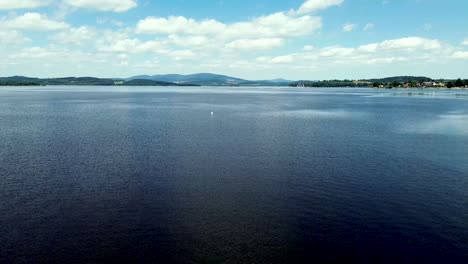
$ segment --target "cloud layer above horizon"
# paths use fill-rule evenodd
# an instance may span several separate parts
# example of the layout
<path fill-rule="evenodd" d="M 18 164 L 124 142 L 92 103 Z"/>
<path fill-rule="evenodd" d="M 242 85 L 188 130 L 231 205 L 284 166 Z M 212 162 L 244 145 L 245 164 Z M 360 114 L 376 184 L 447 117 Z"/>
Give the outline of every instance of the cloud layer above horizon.
<path fill-rule="evenodd" d="M 191 3 L 184 1 L 106 0 L 0 0 L 0 76 L 19 75 L 46 77 L 73 76 L 124 77 L 140 74 L 215 72 L 251 79 L 285 78 L 295 79 L 368 78 L 395 75 L 424 75 L 436 78 L 468 77 L 464 70 L 468 65 L 468 22 L 452 17 L 437 18 L 430 13 L 439 14 L 440 4 L 424 0 L 393 1 L 375 1 L 371 4 L 365 1 L 329 0 L 296 0 L 285 3 L 272 4 L 265 0 L 251 1 L 223 1 L 207 0 Z M 388 13 L 410 14 L 408 7 L 426 15 L 422 18 L 418 15 L 407 17 L 392 16 Z M 443 7 L 455 10 L 468 8 L 468 3 L 452 3 L 448 2 Z"/>

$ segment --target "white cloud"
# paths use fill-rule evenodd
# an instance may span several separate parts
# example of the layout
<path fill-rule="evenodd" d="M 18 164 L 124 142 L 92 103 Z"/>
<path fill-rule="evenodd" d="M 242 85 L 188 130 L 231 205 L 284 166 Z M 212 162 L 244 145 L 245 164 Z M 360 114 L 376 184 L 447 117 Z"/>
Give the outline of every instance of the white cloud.
<path fill-rule="evenodd" d="M 408 61 L 416 62 L 447 59 L 451 57 L 468 58 L 468 52 L 459 52 L 452 55 L 449 53 L 450 47 L 443 47 L 438 40 L 420 38 L 418 37 L 395 39 L 383 41 L 379 43 L 373 43 L 362 45 L 357 47 L 329 46 L 321 48 L 316 48 L 312 46 L 305 46 L 302 52 L 290 54 L 272 58 L 270 57 L 261 57 L 257 58 L 257 62 L 266 63 L 294 63 L 295 66 L 310 67 L 311 65 L 350 64 L 354 65 L 358 64 L 362 65 L 371 64 L 387 64 Z"/>
<path fill-rule="evenodd" d="M 64 59 L 70 59 L 75 62 L 76 61 L 89 60 L 87 59 L 93 58 L 93 61 L 97 61 L 98 57 L 96 54 L 86 53 L 78 51 L 74 51 L 63 48 L 49 46 L 47 47 L 36 47 L 24 48 L 19 52 L 15 54 L 11 54 L 9 57 L 12 59 L 27 59 L 25 60 L 34 59 L 47 59 L 47 62 L 60 62 Z"/>
<path fill-rule="evenodd" d="M 226 43 L 226 47 L 231 49 L 250 50 L 258 50 L 269 49 L 279 47 L 283 45 L 284 44 L 284 40 L 280 38 L 261 38 L 259 39 L 241 39 L 233 41 L 227 44 Z"/>
<path fill-rule="evenodd" d="M 50 4 L 50 0 L 0 0 L 0 10 L 4 10 L 25 9 L 31 9 L 49 5 Z"/>
<path fill-rule="evenodd" d="M 452 58 L 457 59 L 468 59 L 468 51 L 457 51 L 452 54 Z"/>
<path fill-rule="evenodd" d="M 105 52 L 128 53 L 158 53 L 165 54 L 170 52 L 166 47 L 166 43 L 162 41 L 156 40 L 144 41 L 134 38 L 127 38 L 125 39 L 116 39 L 109 42 L 103 43 L 105 44 L 100 44 L 99 50 Z"/>
<path fill-rule="evenodd" d="M 216 34 L 223 31 L 225 29 L 226 25 L 215 20 L 209 19 L 211 20 L 198 21 L 180 16 L 172 16 L 168 18 L 164 18 L 148 17 L 144 19 L 139 21 L 136 28 L 136 32 L 140 34 L 180 34 L 178 33 L 197 35 L 205 35 Z"/>
<path fill-rule="evenodd" d="M 165 52 L 164 55 L 169 56 L 171 51 L 175 49 L 175 46 L 186 48 L 205 58 L 224 56 L 231 60 L 235 57 L 240 58 L 242 51 L 266 50 L 276 48 L 285 44 L 287 39 L 297 37 L 310 35 L 322 27 L 322 23 L 321 18 L 307 15 L 301 16 L 290 15 L 283 12 L 279 12 L 273 14 L 262 16 L 246 21 L 231 23 L 225 23 L 215 20 L 197 20 L 180 16 L 164 18 L 148 17 L 138 22 L 133 33 L 139 34 L 156 35 L 164 45 Z M 119 41 L 113 40 L 113 42 L 109 41 L 106 50 L 115 50 L 130 49 L 130 45 L 121 46 L 123 40 Z M 133 48 L 133 52 L 144 49 L 139 48 L 142 43 L 135 43 L 137 48 Z M 175 56 L 179 59 L 190 56 Z"/>
<path fill-rule="evenodd" d="M 182 17 L 175 17 L 163 18 L 149 17 L 139 21 L 136 27 L 136 32 L 140 34 L 160 34 L 167 35 L 176 34 L 199 35 L 210 35 L 225 39 L 264 38 L 303 36 L 310 34 L 321 28 L 322 24 L 320 17 L 306 16 L 301 16 L 297 17 L 288 15 L 282 12 L 278 12 L 270 15 L 259 17 L 247 22 L 239 22 L 231 24 L 227 24 L 214 20 L 197 21 L 193 19 Z"/>
<path fill-rule="evenodd" d="M 162 39 L 167 48 L 171 45 L 190 48 L 192 51 L 196 50 L 198 54 L 209 55 L 220 53 L 229 54 L 226 56 L 236 56 L 235 51 L 244 50 L 263 50 L 270 49 L 282 46 L 288 38 L 292 38 L 311 35 L 322 27 L 322 21 L 320 17 L 308 15 L 298 15 L 294 12 L 279 12 L 258 17 L 245 21 L 230 23 L 224 23 L 215 19 L 198 20 L 181 16 L 159 17 L 147 17 L 139 21 L 134 29 L 134 33 L 138 34 L 155 35 Z"/>
<path fill-rule="evenodd" d="M 14 74 L 48 75 L 53 74 L 63 75 L 67 73 L 107 76 L 126 76 L 146 69 L 152 73 L 163 71 L 168 72 L 218 71 L 224 67 L 226 74 L 262 78 L 266 76 L 283 75 L 287 78 L 350 78 L 381 74 L 388 75 L 399 74 L 450 75 L 450 63 L 464 63 L 468 61 L 468 51 L 464 51 L 462 45 L 468 46 L 468 39 L 454 46 L 440 40 L 417 37 L 396 38 L 372 43 L 365 42 L 360 45 L 340 45 L 340 39 L 330 46 L 323 46 L 323 39 L 311 36 L 322 28 L 322 20 L 318 12 L 327 8 L 343 4 L 344 0 L 324 1 L 303 1 L 300 8 L 232 22 L 207 18 L 203 20 L 181 16 L 159 17 L 144 17 L 131 28 L 113 18 L 99 18 L 97 28 L 83 24 L 69 25 L 57 16 L 57 9 L 63 6 L 72 12 L 82 8 L 106 11 L 122 12 L 146 1 L 128 0 L 117 1 L 83 0 L 50 0 L 54 4 L 48 15 L 36 13 L 17 13 L 11 12 L 0 19 L 0 46 L 8 47 L 0 51 L 2 72 Z M 372 20 L 347 25 L 344 31 L 371 31 L 375 27 Z M 40 1 L 0 1 L 0 11 L 7 4 L 11 7 Z M 41 35 L 28 32 L 33 30 L 58 30 Z M 309 45 L 302 45 L 307 39 L 315 41 Z M 276 49 L 272 53 L 263 50 Z M 5 67 L 13 63 L 18 66 Z M 33 42 L 26 37 L 38 40 Z M 48 68 L 52 63 L 54 68 Z M 34 48 L 22 49 L 29 46 Z"/>
<path fill-rule="evenodd" d="M 142 42 L 133 48 L 134 49 L 129 52 L 144 53 L 148 52 L 153 53 L 162 53 L 160 54 L 168 53 L 168 51 L 166 47 L 166 43 L 162 41 L 156 40 L 152 40 L 150 41 L 146 41 Z"/>
<path fill-rule="evenodd" d="M 54 45 L 50 45 L 42 47 L 30 47 L 17 50 L 14 53 L 4 56 L 7 64 L 10 64 L 10 73 L 5 75 L 23 74 L 28 75 L 34 75 L 44 77 L 52 76 L 56 77 L 67 76 L 82 76 L 87 75 L 96 76 L 103 70 L 111 68 L 112 70 L 108 72 L 111 75 L 116 70 L 117 62 L 112 54 L 99 53 L 92 51 L 82 51 L 61 47 Z"/>
<path fill-rule="evenodd" d="M 342 29 L 344 33 L 345 32 L 351 32 L 355 30 L 357 26 L 357 24 L 347 23 L 345 24 L 344 24 Z"/>
<path fill-rule="evenodd" d="M 132 52 L 136 51 L 136 47 L 142 43 L 137 39 L 124 39 L 120 40 L 116 40 L 107 46 L 104 46 L 100 48 L 101 51 L 114 52 Z"/>
<path fill-rule="evenodd" d="M 185 47 L 197 48 L 198 47 L 207 45 L 211 43 L 210 38 L 209 38 L 205 36 L 185 36 L 173 35 L 169 35 L 168 38 L 169 42 L 178 46 Z"/>
<path fill-rule="evenodd" d="M 284 55 L 286 56 L 281 56 L 275 57 L 270 60 L 270 62 L 274 64 L 289 63 L 293 62 L 294 59 L 292 55 Z"/>
<path fill-rule="evenodd" d="M 368 64 L 388 64 L 398 62 L 403 62 L 408 61 L 408 58 L 402 57 L 386 57 L 382 58 L 370 58 L 364 61 L 363 62 L 363 63 Z"/>
<path fill-rule="evenodd" d="M 365 31 L 369 31 L 375 28 L 375 25 L 373 23 L 369 23 L 365 25 L 363 29 Z"/>
<path fill-rule="evenodd" d="M 51 31 L 64 29 L 70 26 L 64 22 L 57 21 L 49 19 L 46 15 L 44 15 L 37 13 L 25 13 L 24 15 L 18 16 L 12 19 L 7 20 L 5 18 L 0 21 L 0 28 L 16 29 L 20 30 L 43 31 Z"/>
<path fill-rule="evenodd" d="M 184 60 L 188 60 L 192 59 L 196 57 L 196 55 L 193 51 L 189 50 L 175 50 L 177 51 L 173 51 L 168 54 L 170 56 L 175 60 L 178 61 Z"/>
<path fill-rule="evenodd" d="M 286 64 L 294 62 L 294 61 L 296 58 L 296 54 L 288 54 L 290 55 L 285 55 L 273 57 L 268 57 L 262 56 L 264 57 L 259 57 L 255 60 L 263 66 L 265 67 L 265 66 L 277 64 Z"/>
<path fill-rule="evenodd" d="M 129 10 L 137 6 L 137 0 L 64 0 L 64 3 L 77 8 L 92 9 L 103 11 L 120 12 L 124 12 Z"/>
<path fill-rule="evenodd" d="M 61 32 L 57 34 L 53 37 L 54 40 L 60 43 L 67 44 L 75 44 L 80 45 L 84 43 L 93 39 L 97 34 L 96 30 L 86 26 L 82 26 L 78 28 L 71 28 L 65 31 Z"/>
<path fill-rule="evenodd" d="M 30 39 L 29 39 L 24 36 L 19 32 L 15 30 L 0 30 L 0 44 L 5 45 L 10 45 L 21 44 L 30 41 Z"/>
<path fill-rule="evenodd" d="M 310 35 L 311 34 L 322 27 L 322 22 L 321 18 L 306 15 L 297 17 L 288 15 L 282 12 L 278 12 L 270 15 L 260 17 L 248 22 L 242 22 L 233 24 L 227 28 L 226 35 L 234 37 L 242 36 L 257 37 L 294 37 Z"/>
<path fill-rule="evenodd" d="M 354 49 L 352 48 L 346 48 L 338 46 L 329 46 L 331 47 L 326 47 L 321 49 L 321 51 L 317 54 L 321 57 L 344 57 L 352 55 L 354 53 Z"/>
<path fill-rule="evenodd" d="M 370 43 L 372 44 L 367 44 L 359 46 L 357 49 L 360 51 L 370 53 L 375 52 L 377 51 L 379 47 L 379 43 Z"/>
<path fill-rule="evenodd" d="M 295 59 L 295 54 L 289 54 L 291 55 L 286 55 L 274 57 L 260 57 L 256 58 L 256 61 L 264 65 L 275 64 L 285 64 L 292 63 Z"/>
<path fill-rule="evenodd" d="M 314 12 L 329 8 L 330 7 L 335 6 L 339 6 L 345 1 L 343 0 L 306 0 L 300 7 L 297 11 L 298 14 L 305 14 Z"/>
<path fill-rule="evenodd" d="M 437 49 L 441 48 L 441 44 L 439 40 L 420 38 L 422 37 L 406 37 L 408 38 L 403 38 L 385 41 L 379 44 L 379 47 L 383 49 L 408 49 L 412 50 L 417 49 L 430 50 Z"/>

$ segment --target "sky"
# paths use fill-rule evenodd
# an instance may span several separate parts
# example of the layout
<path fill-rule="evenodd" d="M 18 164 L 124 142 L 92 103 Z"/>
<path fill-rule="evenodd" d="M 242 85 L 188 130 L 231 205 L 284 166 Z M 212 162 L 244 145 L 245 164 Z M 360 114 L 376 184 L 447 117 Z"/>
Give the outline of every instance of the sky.
<path fill-rule="evenodd" d="M 143 74 L 149 75 L 174 73 L 185 74 L 208 72 L 229 75 L 253 80 L 283 78 L 292 80 L 359 79 L 406 75 L 428 76 L 434 78 L 468 78 L 468 1 L 460 0 L 215 0 L 0 0 L 0 76 L 21 75 L 35 77 L 87 76 L 120 78 Z"/>

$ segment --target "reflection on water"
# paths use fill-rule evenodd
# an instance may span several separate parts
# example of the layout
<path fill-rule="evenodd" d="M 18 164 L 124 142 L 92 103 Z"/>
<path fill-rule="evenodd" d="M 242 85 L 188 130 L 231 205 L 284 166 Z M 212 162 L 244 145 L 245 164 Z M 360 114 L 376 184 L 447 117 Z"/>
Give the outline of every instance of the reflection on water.
<path fill-rule="evenodd" d="M 287 110 L 281 111 L 267 112 L 263 113 L 264 116 L 279 117 L 305 118 L 364 118 L 368 113 L 349 111 L 344 110 L 340 109 L 320 110 L 312 109 L 302 109 L 300 110 Z"/>
<path fill-rule="evenodd" d="M 410 91 L 407 89 L 394 89 L 390 90 L 381 90 L 368 96 L 375 97 L 390 96 L 399 97 L 432 98 L 441 98 L 439 99 L 447 98 L 468 99 L 468 90 L 464 89 L 465 90 L 452 89 L 454 90 L 442 89 L 410 89 Z"/>
<path fill-rule="evenodd" d="M 442 134 L 451 135 L 455 134 L 460 135 L 468 135 L 468 114 L 445 114 L 432 117 L 434 120 L 413 123 L 407 125 L 402 128 L 402 132 L 407 133 L 434 134 Z M 460 111 L 454 111 L 457 112 L 462 112 Z"/>
<path fill-rule="evenodd" d="M 393 96 L 395 91 L 365 89 L 249 88 L 199 87 L 37 87 L 0 87 L 0 263 L 98 263 L 117 262 L 132 263 L 410 263 L 465 263 L 468 258 L 468 192 L 468 101 L 455 97 L 466 91 L 437 91 L 435 96 Z"/>

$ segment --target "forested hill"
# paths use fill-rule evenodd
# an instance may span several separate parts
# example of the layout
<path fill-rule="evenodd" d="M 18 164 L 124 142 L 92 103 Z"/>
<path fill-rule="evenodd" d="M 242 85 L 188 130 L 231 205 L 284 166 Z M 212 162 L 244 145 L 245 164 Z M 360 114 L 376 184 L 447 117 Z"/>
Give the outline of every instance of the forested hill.
<path fill-rule="evenodd" d="M 393 77 L 380 78 L 370 79 L 366 79 L 366 81 L 373 82 L 380 82 L 384 83 L 399 82 L 401 83 L 415 81 L 423 82 L 428 81 L 432 81 L 432 79 L 428 77 L 420 76 L 397 76 Z"/>
<path fill-rule="evenodd" d="M 84 85 L 107 86 L 116 86 L 120 85 L 125 86 L 288 86 L 292 81 L 281 79 L 267 80 L 253 81 L 222 75 L 206 73 L 199 73 L 201 74 L 183 75 L 174 74 L 162 75 L 155 75 L 151 76 L 147 75 L 141 75 L 123 79 L 102 78 L 88 77 L 76 77 L 54 78 L 33 78 L 21 76 L 4 77 L 0 79 L 0 85 Z"/>
<path fill-rule="evenodd" d="M 103 78 L 87 77 L 75 77 L 53 78 L 33 78 L 21 76 L 14 76 L 10 77 L 0 77 L 0 86 L 25 86 L 34 85 L 38 86 L 53 85 L 67 85 L 90 86 L 158 86 L 198 86 L 198 85 L 186 83 L 184 84 L 179 84 L 171 82 L 148 80 L 135 79 L 131 80 L 124 80 Z"/>

